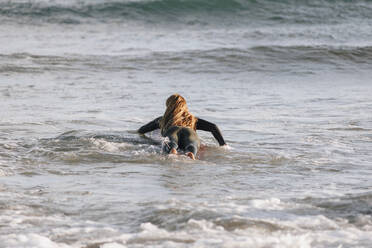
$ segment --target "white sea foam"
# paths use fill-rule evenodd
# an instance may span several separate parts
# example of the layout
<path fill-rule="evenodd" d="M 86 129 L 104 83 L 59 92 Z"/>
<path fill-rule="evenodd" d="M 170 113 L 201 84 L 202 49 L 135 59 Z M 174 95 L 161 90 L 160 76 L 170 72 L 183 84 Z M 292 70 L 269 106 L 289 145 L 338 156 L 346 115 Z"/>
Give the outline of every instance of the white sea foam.
<path fill-rule="evenodd" d="M 371 232 L 364 232 L 353 228 L 326 230 L 314 230 L 310 232 L 299 229 L 278 231 L 269 234 L 263 230 L 252 228 L 229 231 L 224 230 L 224 228 L 206 220 L 195 220 L 191 219 L 184 230 L 174 231 L 168 231 L 150 223 L 142 223 L 141 230 L 137 233 L 127 233 L 101 240 L 98 239 L 82 240 L 78 243 L 70 245 L 60 242 L 55 242 L 45 236 L 33 233 L 27 234 L 13 234 L 0 236 L 0 240 L 4 248 L 17 247 L 60 248 L 81 247 L 82 244 L 100 244 L 100 247 L 107 248 L 140 247 L 235 247 L 284 247 L 301 247 L 305 248 L 316 247 L 336 247 L 344 245 L 350 245 L 359 240 L 372 241 Z"/>
<path fill-rule="evenodd" d="M 8 235 L 0 236 L 0 240 L 1 246 L 3 248 L 16 248 L 14 247 L 21 248 L 72 248 L 72 246 L 62 243 L 58 243 L 54 242 L 47 237 L 38 234 L 32 233 L 29 233 L 25 234 L 12 234 Z"/>
<path fill-rule="evenodd" d="M 130 144 L 122 142 L 120 143 L 115 142 L 111 142 L 100 139 L 90 138 L 90 142 L 92 143 L 100 149 L 110 152 L 116 152 L 127 149 L 127 148 L 133 146 Z"/>
<path fill-rule="evenodd" d="M 2 223 L 6 223 L 14 229 L 29 223 L 47 223 L 51 225 L 54 221 L 59 228 L 53 228 L 44 233 L 25 233 L 0 235 L 0 241 L 4 248 L 17 247 L 31 247 L 72 248 L 83 247 L 94 244 L 99 244 L 99 247 L 110 248 L 137 247 L 254 247 L 262 248 L 269 247 L 301 247 L 305 248 L 316 247 L 333 247 L 353 245 L 357 242 L 372 242 L 372 226 L 370 218 L 362 218 L 358 221 L 365 226 L 361 229 L 355 227 L 342 218 L 330 219 L 323 215 L 312 215 L 304 216 L 293 214 L 275 214 L 279 210 L 284 210 L 286 206 L 290 209 L 294 207 L 284 203 L 278 198 L 257 200 L 250 206 L 261 208 L 266 211 L 273 211 L 260 216 L 253 212 L 254 217 L 250 217 L 251 207 L 242 207 L 235 204 L 226 204 L 220 203 L 216 205 L 208 203 L 196 204 L 190 204 L 174 199 L 158 206 L 158 210 L 177 209 L 183 208 L 192 211 L 202 212 L 206 210 L 230 216 L 226 221 L 226 227 L 230 226 L 229 220 L 238 220 L 238 223 L 247 223 L 247 225 L 238 225 L 233 228 L 225 228 L 224 219 L 209 220 L 205 219 L 189 219 L 181 229 L 169 230 L 148 222 L 142 223 L 138 232 L 124 233 L 113 227 L 100 227 L 94 222 L 89 221 L 72 224 L 76 221 L 68 217 L 60 216 L 42 217 L 28 216 L 30 209 L 24 209 L 20 207 L 16 210 L 7 211 L 2 217 Z M 74 242 L 67 243 L 63 240 L 54 241 L 52 237 L 81 237 Z M 63 223 L 70 223 L 70 228 L 63 227 Z M 271 226 L 277 226 L 273 230 Z M 230 215 L 235 212 L 236 216 Z M 273 203 L 276 207 L 272 208 Z"/>
<path fill-rule="evenodd" d="M 13 175 L 13 173 L 8 169 L 4 168 L 0 168 L 0 177 L 3 177 Z M 5 163 L 0 160 L 0 166 L 3 164 Z"/>
<path fill-rule="evenodd" d="M 309 217 L 309 219 L 314 218 L 319 225 L 311 232 L 297 228 L 292 230 L 290 229 L 270 233 L 270 235 L 265 231 L 253 228 L 243 229 L 238 229 L 232 232 L 227 231 L 222 227 L 205 220 L 189 220 L 186 229 L 182 231 L 170 232 L 164 230 L 157 227 L 152 224 L 148 223 L 141 225 L 142 231 L 130 239 L 134 243 L 144 243 L 158 241 L 169 241 L 183 243 L 191 243 L 193 247 L 209 247 L 213 246 L 230 247 L 306 247 L 311 247 L 318 242 L 318 247 L 327 247 L 327 244 L 337 245 L 346 244 L 352 244 L 360 238 L 372 241 L 372 236 L 368 238 L 371 232 L 362 232 L 354 228 L 338 229 L 332 229 L 328 231 L 323 225 L 329 225 L 329 223 L 324 223 L 324 217 L 320 216 L 316 217 Z M 173 245 L 176 247 L 181 247 L 181 245 Z M 305 220 L 297 220 L 299 222 Z"/>
<path fill-rule="evenodd" d="M 221 149 L 229 151 L 233 150 L 233 147 L 227 144 L 219 147 L 221 148 Z"/>
<path fill-rule="evenodd" d="M 261 199 L 251 200 L 250 202 L 252 207 L 263 209 L 268 209 L 272 210 L 274 209 L 278 210 L 287 207 L 287 205 L 277 198 L 271 198 L 269 199 Z"/>
<path fill-rule="evenodd" d="M 300 247 L 309 248 L 314 240 L 308 233 L 284 232 L 278 232 L 267 235 L 267 233 L 254 229 L 235 231 L 237 232 L 228 232 L 223 228 L 205 220 L 191 220 L 188 221 L 186 229 L 182 231 L 169 232 L 150 223 L 143 223 L 141 226 L 141 231 L 129 237 L 128 236 L 116 238 L 116 241 L 125 244 L 129 247 L 140 247 L 217 247 Z"/>
<path fill-rule="evenodd" d="M 100 246 L 100 248 L 127 248 L 127 246 L 114 242 L 110 243 L 107 243 Z"/>

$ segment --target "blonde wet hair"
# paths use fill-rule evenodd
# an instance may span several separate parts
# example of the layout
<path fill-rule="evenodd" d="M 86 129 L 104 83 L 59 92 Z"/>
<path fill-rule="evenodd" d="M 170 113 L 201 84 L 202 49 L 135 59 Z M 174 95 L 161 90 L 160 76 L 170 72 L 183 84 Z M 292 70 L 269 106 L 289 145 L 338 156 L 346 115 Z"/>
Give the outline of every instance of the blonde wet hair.
<path fill-rule="evenodd" d="M 196 126 L 197 118 L 189 112 L 187 106 L 186 101 L 181 95 L 177 94 L 173 94 L 167 99 L 166 104 L 166 109 L 164 114 L 160 122 L 160 127 L 162 135 L 165 135 L 166 131 L 172 126 L 188 127 L 196 131 Z"/>

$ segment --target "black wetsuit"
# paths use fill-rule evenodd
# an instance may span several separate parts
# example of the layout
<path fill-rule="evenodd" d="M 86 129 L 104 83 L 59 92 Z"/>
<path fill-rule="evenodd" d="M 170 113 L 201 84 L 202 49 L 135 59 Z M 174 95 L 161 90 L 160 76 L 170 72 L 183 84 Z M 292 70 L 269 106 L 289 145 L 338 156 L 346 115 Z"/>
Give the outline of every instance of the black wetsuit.
<path fill-rule="evenodd" d="M 192 152 L 196 157 L 196 154 L 200 146 L 200 141 L 198 136 L 194 130 L 190 128 L 186 127 L 174 126 L 172 126 L 168 128 L 169 129 L 165 132 L 164 136 L 168 138 L 169 140 L 164 141 L 162 149 L 164 153 L 170 153 L 171 149 L 181 150 L 187 153 L 188 152 Z"/>
<path fill-rule="evenodd" d="M 199 139 L 196 133 L 193 129 L 185 127 L 171 126 L 165 133 L 163 136 L 169 138 L 169 142 L 165 142 L 162 150 L 168 153 L 173 148 L 177 149 L 178 148 L 187 152 L 189 151 L 194 153 L 195 156 L 200 145 Z M 218 142 L 220 146 L 224 145 L 226 144 L 224 140 L 220 131 L 216 125 L 212 123 L 199 118 L 197 118 L 196 129 L 199 130 L 208 131 L 212 133 L 214 137 Z M 137 131 L 142 134 L 161 128 L 159 123 L 162 117 L 162 116 L 157 118 L 142 127 Z"/>

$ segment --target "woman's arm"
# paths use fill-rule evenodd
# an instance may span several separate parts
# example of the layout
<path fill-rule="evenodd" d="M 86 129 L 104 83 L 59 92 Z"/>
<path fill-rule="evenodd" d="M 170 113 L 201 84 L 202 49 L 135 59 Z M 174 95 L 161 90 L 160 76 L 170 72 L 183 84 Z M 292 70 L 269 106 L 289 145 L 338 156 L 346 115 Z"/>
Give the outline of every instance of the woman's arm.
<path fill-rule="evenodd" d="M 162 116 L 160 117 L 159 117 L 150 122 L 143 126 L 138 129 L 138 131 L 141 135 L 142 134 L 153 131 L 154 130 L 160 128 L 159 123 L 160 119 L 161 121 Z"/>
<path fill-rule="evenodd" d="M 212 132 L 212 133 L 214 137 L 218 142 L 220 146 L 226 145 L 226 144 L 219 129 L 216 125 L 212 123 L 199 118 L 198 119 L 196 125 L 196 129 L 206 131 Z"/>

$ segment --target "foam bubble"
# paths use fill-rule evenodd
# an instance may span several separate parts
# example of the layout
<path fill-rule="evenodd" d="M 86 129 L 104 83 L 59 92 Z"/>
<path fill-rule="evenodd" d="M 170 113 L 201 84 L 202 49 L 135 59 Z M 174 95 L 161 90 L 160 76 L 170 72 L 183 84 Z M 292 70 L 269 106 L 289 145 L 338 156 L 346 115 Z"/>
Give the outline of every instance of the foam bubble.
<path fill-rule="evenodd" d="M 14 174 L 10 171 L 4 168 L 0 168 L 0 177 L 10 176 Z M 1 166 L 2 162 L 0 159 L 0 164 Z"/>
<path fill-rule="evenodd" d="M 190 219 L 185 230 L 172 231 L 168 231 L 150 223 L 143 223 L 141 226 L 142 231 L 133 235 L 128 239 L 127 235 L 121 239 L 117 238 L 115 243 L 110 242 L 108 245 L 119 245 L 116 247 L 124 247 L 116 242 L 121 242 L 138 247 L 162 247 L 166 244 L 167 247 L 185 247 L 185 245 L 196 247 L 281 247 L 298 247 L 309 248 L 314 240 L 307 234 L 301 234 L 285 232 L 277 232 L 267 235 L 267 233 L 253 229 L 249 229 L 241 232 L 227 232 L 224 228 L 206 220 L 196 220 Z"/>
<path fill-rule="evenodd" d="M 13 234 L 2 236 L 0 238 L 1 243 L 3 248 L 12 248 L 16 247 L 21 248 L 67 248 L 71 247 L 71 246 L 61 243 L 57 243 L 44 236 L 37 234 L 33 233 L 29 233 L 27 234 Z"/>
<path fill-rule="evenodd" d="M 115 242 L 113 243 L 108 243 L 104 244 L 101 246 L 99 247 L 102 248 L 124 248 L 128 247 L 121 244 Z"/>
<path fill-rule="evenodd" d="M 222 149 L 227 150 L 229 151 L 234 149 L 229 145 L 227 144 L 219 147 Z"/>
<path fill-rule="evenodd" d="M 278 210 L 285 208 L 285 204 L 281 202 L 281 200 L 277 198 L 270 198 L 268 199 L 259 199 L 251 200 L 250 202 L 252 207 L 259 208 L 263 209 Z"/>
<path fill-rule="evenodd" d="M 100 139 L 90 138 L 90 142 L 92 143 L 100 149 L 110 152 L 117 152 L 121 150 L 125 150 L 127 148 L 131 146 L 131 145 L 127 143 L 123 143 L 111 142 Z"/>

